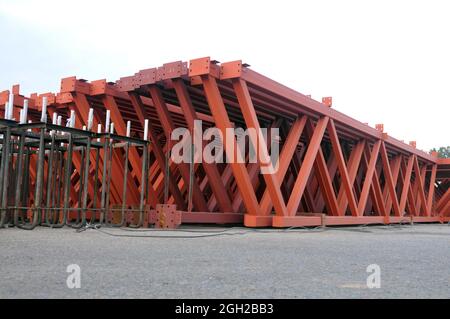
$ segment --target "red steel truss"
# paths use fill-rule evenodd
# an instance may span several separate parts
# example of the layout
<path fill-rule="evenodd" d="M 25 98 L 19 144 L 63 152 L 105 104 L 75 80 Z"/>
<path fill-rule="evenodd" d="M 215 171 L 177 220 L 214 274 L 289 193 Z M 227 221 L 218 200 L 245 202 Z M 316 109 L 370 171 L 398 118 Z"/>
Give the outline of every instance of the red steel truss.
<path fill-rule="evenodd" d="M 14 96 L 14 117 L 18 118 L 24 100 L 29 99 L 29 120 L 39 122 L 43 96 L 47 97 L 49 119 L 56 112 L 66 120 L 72 110 L 77 114 L 77 128 L 87 125 L 89 109 L 94 108 L 94 128 L 105 123 L 105 114 L 108 109 L 118 134 L 126 135 L 126 121 L 131 121 L 133 138 L 143 138 L 145 120 L 149 119 L 150 163 L 148 174 L 148 220 L 158 223 L 158 213 L 166 207 L 184 223 L 242 223 L 249 227 L 283 227 L 398 223 L 409 222 L 445 222 L 450 220 L 450 161 L 416 149 L 414 141 L 406 144 L 386 134 L 382 124 L 372 128 L 332 108 L 332 97 L 317 101 L 256 72 L 240 61 L 220 63 L 207 57 L 184 62 L 178 61 L 154 68 L 143 70 L 112 83 L 102 80 L 89 82 L 74 77 L 62 79 L 59 93 L 34 94 L 28 98 L 21 96 L 18 87 L 0 93 L 0 104 L 3 108 L 12 92 Z M 243 155 L 237 146 L 232 150 L 225 147 L 224 154 L 229 158 L 243 157 L 248 160 L 242 162 L 218 163 L 174 163 L 167 154 L 174 143 L 170 138 L 173 131 L 181 127 L 194 131 L 196 120 L 202 120 L 203 129 L 217 127 L 224 137 L 222 145 L 237 144 L 236 136 L 227 141 L 226 130 L 230 128 L 254 128 L 258 134 L 248 136 L 247 145 L 257 146 L 265 156 L 271 152 L 271 146 L 262 139 L 260 128 L 279 129 L 278 145 L 280 152 L 277 170 L 270 174 L 259 173 L 268 165 L 258 160 L 255 164 L 249 161 L 248 146 Z M 122 149 L 114 150 L 112 158 L 113 172 L 110 191 L 111 204 L 121 205 L 123 180 L 127 181 L 127 203 L 133 204 L 139 202 L 142 173 L 142 153 L 132 147 L 129 153 L 129 174 L 125 176 Z M 79 154 L 74 153 L 71 194 L 73 206 L 81 205 L 77 200 L 82 162 Z M 88 188 L 90 203 L 97 196 L 94 184 L 101 183 L 101 172 L 96 182 L 90 177 Z M 100 171 L 104 160 L 100 157 Z"/>

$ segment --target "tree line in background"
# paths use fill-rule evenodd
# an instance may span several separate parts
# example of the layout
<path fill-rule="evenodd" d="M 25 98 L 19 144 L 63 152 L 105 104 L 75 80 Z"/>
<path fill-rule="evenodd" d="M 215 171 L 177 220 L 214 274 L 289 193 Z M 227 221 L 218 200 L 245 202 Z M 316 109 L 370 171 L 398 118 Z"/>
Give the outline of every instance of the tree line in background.
<path fill-rule="evenodd" d="M 434 148 L 429 152 L 437 152 L 439 158 L 450 158 L 450 146 L 446 146 L 448 147 L 441 147 L 437 149 L 435 148 Z"/>

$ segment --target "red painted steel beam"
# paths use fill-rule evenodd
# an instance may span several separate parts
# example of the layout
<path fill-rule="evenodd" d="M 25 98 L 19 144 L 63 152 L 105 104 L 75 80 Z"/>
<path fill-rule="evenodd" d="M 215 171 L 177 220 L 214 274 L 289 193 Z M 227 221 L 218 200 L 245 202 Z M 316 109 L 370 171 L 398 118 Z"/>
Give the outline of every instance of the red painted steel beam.
<path fill-rule="evenodd" d="M 440 212 L 445 211 L 446 206 L 447 206 L 450 201 L 450 187 L 446 192 L 441 198 L 437 204 L 436 207 L 437 211 Z"/>
<path fill-rule="evenodd" d="M 221 64 L 221 78 L 229 78 L 231 74 L 235 75 L 238 74 L 242 79 L 251 84 L 275 95 L 288 100 L 297 105 L 297 108 L 291 107 L 285 110 L 293 113 L 297 113 L 301 110 L 305 112 L 309 112 L 319 117 L 326 116 L 333 120 L 342 127 L 350 127 L 366 138 L 377 140 L 383 139 L 383 133 L 360 122 L 338 111 L 308 97 L 275 81 L 260 74 L 244 66 L 240 60 Z M 419 157 L 430 162 L 436 162 L 434 157 L 413 147 L 391 137 L 386 137 L 385 142 L 390 146 L 396 148 L 405 152 L 414 154 Z"/>
<path fill-rule="evenodd" d="M 298 142 L 303 131 L 307 120 L 306 116 L 301 116 L 303 117 L 297 119 L 293 124 L 286 139 L 286 140 L 279 157 L 277 176 L 278 181 L 282 182 L 284 179 L 288 170 L 291 161 L 297 148 Z M 264 192 L 261 202 L 261 213 L 264 215 L 269 215 L 273 206 L 270 195 L 267 189 Z"/>
<path fill-rule="evenodd" d="M 318 212 L 322 212 L 325 208 L 326 204 L 324 197 L 320 189 L 319 181 L 316 175 L 318 174 L 314 173 L 311 177 L 311 186 L 314 191 L 315 189 L 315 203 L 317 203 L 316 207 L 316 211 Z M 338 165 L 335 157 L 333 153 L 331 153 L 329 158 L 327 162 L 327 169 L 329 173 L 330 179 L 332 182 L 336 177 L 338 169 Z M 315 173 L 315 169 L 314 167 L 314 171 Z"/>
<path fill-rule="evenodd" d="M 149 138 L 152 146 L 152 150 L 155 156 L 156 160 L 163 175 L 165 176 L 166 169 L 166 165 L 165 154 L 159 142 L 159 140 L 155 133 L 155 131 L 150 121 L 148 130 Z M 128 93 L 132 104 L 141 124 L 144 125 L 144 122 L 147 117 L 144 104 L 136 93 Z M 182 210 L 186 208 L 184 199 L 174 179 L 170 177 L 169 182 L 169 189 L 177 205 L 178 209 Z M 157 200 L 157 193 L 153 187 L 152 183 L 149 183 L 150 198 L 152 198 L 152 204 L 155 208 L 158 201 Z M 173 165 L 169 164 L 169 173 L 172 177 L 174 173 L 174 169 Z"/>
<path fill-rule="evenodd" d="M 448 172 L 450 168 L 450 160 L 437 159 L 436 154 L 427 154 L 415 148 L 415 143 L 408 145 L 389 136 L 379 127 L 374 129 L 331 108 L 331 99 L 316 101 L 251 70 L 240 61 L 218 64 L 207 57 L 190 61 L 167 63 L 161 67 L 139 71 L 134 76 L 123 78 L 113 85 L 103 80 L 90 82 L 69 78 L 62 80 L 60 94 L 33 94 L 30 98 L 30 118 L 39 120 L 38 113 L 42 106 L 42 97 L 46 96 L 54 112 L 68 113 L 68 109 L 75 109 L 79 118 L 85 123 L 89 106 L 95 109 L 95 121 L 101 123 L 104 109 L 110 109 L 118 134 L 124 134 L 126 121 L 132 121 L 135 134 L 142 134 L 144 119 L 150 119 L 151 158 L 155 160 L 149 171 L 149 186 L 150 206 L 155 206 L 163 199 L 166 155 L 170 150 L 170 132 L 179 127 L 188 127 L 192 132 L 194 120 L 203 120 L 206 127 L 216 126 L 223 132 L 233 127 L 254 128 L 257 132 L 266 127 L 281 127 L 284 140 L 279 160 L 279 170 L 272 174 L 258 175 L 262 165 L 261 159 L 256 163 L 195 164 L 194 169 L 194 199 L 195 213 L 181 213 L 183 222 L 240 222 L 244 212 L 244 224 L 248 226 L 273 226 L 277 227 L 402 222 L 406 216 L 414 222 L 435 222 L 450 212 Z M 169 161 L 169 204 L 177 204 L 178 209 L 185 210 L 189 172 L 187 166 Z M 127 182 L 131 200 L 138 200 L 141 169 L 140 154 L 132 149 L 129 158 L 131 169 Z M 123 169 L 122 150 L 114 150 L 114 175 L 111 189 L 112 203 L 120 203 Z M 250 136 L 250 144 L 262 146 L 263 155 L 269 155 L 270 147 L 259 134 Z M 25 99 L 16 85 L 13 89 L 16 118 Z M 248 160 L 248 152 L 240 153 L 233 135 L 234 151 L 224 150 L 227 156 L 234 159 L 238 157 Z M 80 187 L 79 174 L 73 174 L 71 194 L 74 198 L 73 205 L 77 205 L 76 192 Z M 74 152 L 74 167 L 78 170 L 81 164 L 79 154 Z M 0 92 L 0 105 L 9 99 L 9 92 Z M 91 178 L 88 188 L 90 198 L 94 197 Z"/>
<path fill-rule="evenodd" d="M 319 120 L 317 124 L 311 137 L 309 145 L 303 162 L 298 176 L 295 183 L 290 197 L 288 203 L 287 208 L 288 212 L 288 216 L 295 216 L 300 203 L 302 197 L 306 187 L 307 181 L 314 163 L 315 159 L 320 148 L 320 144 L 326 128 L 329 118 L 325 117 Z"/>
<path fill-rule="evenodd" d="M 390 166 L 389 160 L 384 142 L 382 140 L 380 150 L 383 166 L 384 175 L 386 180 L 386 182 L 391 200 L 393 205 L 394 211 L 395 216 L 400 216 L 400 211 L 399 204 L 397 196 L 396 191 L 394 180 Z M 390 215 L 390 210 L 387 210 L 385 214 Z M 385 202 L 383 202 L 383 205 L 385 205 Z"/>
<path fill-rule="evenodd" d="M 314 171 L 319 185 L 325 199 L 326 199 L 325 203 L 328 209 L 329 213 L 335 216 L 340 215 L 337 200 L 334 191 L 330 175 L 327 164 L 324 157 L 320 144 L 316 156 L 314 163 Z M 306 129 L 307 133 L 311 139 L 314 133 L 314 128 L 310 120 L 306 124 Z M 326 123 L 329 124 L 329 121 Z"/>
<path fill-rule="evenodd" d="M 163 98 L 160 90 L 154 85 L 150 85 L 148 88 L 150 94 L 162 125 L 167 139 L 170 139 L 172 131 L 176 128 L 171 117 L 166 104 Z M 205 200 L 196 180 L 194 178 L 193 183 L 193 199 L 194 207 L 199 211 L 209 211 Z M 189 180 L 189 164 L 185 163 L 180 163 L 178 167 L 185 183 L 188 184 Z"/>
<path fill-rule="evenodd" d="M 424 172 L 421 172 L 418 161 L 417 157 L 415 157 L 414 162 L 414 168 L 416 176 L 416 180 L 418 187 L 418 200 L 420 200 L 421 206 L 423 213 L 427 215 L 428 216 L 430 216 L 430 211 L 428 211 L 427 206 L 427 202 L 425 197 L 424 188 L 424 184 L 423 179 L 422 177 Z"/>
<path fill-rule="evenodd" d="M 391 168 L 392 166 L 392 173 L 393 183 L 395 187 L 397 191 L 398 179 L 400 172 L 400 168 L 402 157 L 401 155 L 397 155 L 390 163 Z M 383 197 L 385 201 L 386 205 L 386 212 L 390 215 L 393 203 L 391 198 L 389 195 L 389 191 L 387 186 L 385 186 L 383 192 Z M 398 197 L 397 195 L 397 199 L 398 201 Z"/>
<path fill-rule="evenodd" d="M 269 159 L 268 149 L 261 130 L 247 87 L 245 82 L 239 79 L 236 79 L 232 81 L 235 92 L 238 99 L 241 110 L 247 126 L 247 128 L 252 128 L 256 130 L 257 136 L 250 134 L 250 138 L 251 142 L 258 151 L 258 152 L 262 152 L 262 156 L 266 159 Z M 263 175 L 267 188 L 277 215 L 282 215 L 284 216 L 288 214 L 285 202 L 281 193 L 279 181 L 275 173 L 263 174 Z M 269 166 L 273 165 L 269 162 Z M 261 159 L 257 158 L 259 162 Z M 260 161 L 258 165 L 261 165 Z"/>
<path fill-rule="evenodd" d="M 411 155 L 408 160 L 408 162 L 406 170 L 404 176 L 403 186 L 401 195 L 400 200 L 399 208 L 400 212 L 400 216 L 403 216 L 405 211 L 407 201 L 408 197 L 408 193 L 410 189 L 411 177 L 413 168 L 414 156 L 415 155 Z"/>
<path fill-rule="evenodd" d="M 349 182 L 352 187 L 352 191 L 355 192 L 354 188 L 354 184 L 357 176 L 359 166 L 360 166 L 362 156 L 365 145 L 365 141 L 363 140 L 356 144 L 352 151 L 347 164 L 347 168 L 349 177 Z M 345 196 L 345 189 L 340 189 L 338 196 L 338 200 L 340 211 L 345 212 L 347 208 L 348 202 L 348 196 L 349 195 Z M 351 211 L 352 216 L 358 216 L 358 212 Z M 356 202 L 356 196 L 355 198 L 355 204 Z"/>
<path fill-rule="evenodd" d="M 436 178 L 437 170 L 437 164 L 434 164 L 432 167 L 432 171 L 431 173 L 429 186 L 427 202 L 427 206 L 428 212 L 433 213 L 434 213 L 433 207 L 434 195 Z"/>
<path fill-rule="evenodd" d="M 381 144 L 381 140 L 380 140 L 374 144 L 371 153 L 363 186 L 359 201 L 358 208 L 358 215 L 363 217 L 370 189 L 372 186 L 373 177 L 375 172 L 375 167 L 378 157 Z"/>
<path fill-rule="evenodd" d="M 216 164 L 210 164 L 203 162 L 202 165 L 205 171 L 216 200 L 217 201 L 222 212 L 233 212 L 231 200 L 224 185 L 217 167 Z M 192 133 L 194 130 L 194 121 L 199 120 L 196 113 L 183 80 L 180 77 L 172 80 L 174 87 L 189 128 Z M 203 147 L 205 144 L 202 138 Z"/>
<path fill-rule="evenodd" d="M 353 188 L 350 176 L 347 169 L 337 133 L 334 125 L 334 121 L 330 120 L 328 124 L 328 130 L 331 142 L 338 165 L 341 178 L 341 187 L 343 187 L 348 201 L 349 202 L 350 210 L 353 216 L 357 216 L 358 212 L 358 208 L 356 200 L 353 192 Z M 345 210 L 341 210 L 338 203 L 339 209 L 339 215 L 345 215 Z"/>
<path fill-rule="evenodd" d="M 248 173 L 244 163 L 237 163 L 233 161 L 230 165 L 237 183 L 239 189 L 242 195 L 243 201 L 247 211 L 244 222 L 246 225 L 253 226 L 268 226 L 266 221 L 260 222 L 257 217 L 261 211 Z M 216 79 L 208 74 L 201 77 L 202 82 L 206 97 L 216 124 L 218 128 L 222 131 L 223 136 L 226 136 L 226 130 L 232 126 L 227 113 L 217 85 Z M 234 153 L 227 152 L 227 147 L 225 151 L 230 158 L 236 158 L 235 156 L 240 152 L 236 145 L 234 138 L 233 141 L 227 141 L 234 144 Z M 209 64 L 209 61 L 205 62 Z"/>

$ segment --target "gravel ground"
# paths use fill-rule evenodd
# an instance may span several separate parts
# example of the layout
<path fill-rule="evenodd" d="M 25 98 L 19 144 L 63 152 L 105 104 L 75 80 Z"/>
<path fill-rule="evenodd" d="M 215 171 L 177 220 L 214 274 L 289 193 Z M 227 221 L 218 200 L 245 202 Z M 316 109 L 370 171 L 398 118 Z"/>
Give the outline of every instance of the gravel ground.
<path fill-rule="evenodd" d="M 135 231 L 103 228 L 99 230 L 91 229 L 78 233 L 72 229 L 55 229 L 39 228 L 33 231 L 11 229 L 0 229 L 0 298 L 450 298 L 450 229 L 449 225 L 434 225 L 349 227 L 290 231 L 270 230 L 257 231 L 241 228 L 188 227 L 181 231 Z M 65 281 L 69 275 L 66 267 L 72 263 L 81 267 L 81 288 L 69 289 Z M 369 289 L 366 282 L 368 276 L 367 267 L 371 264 L 378 264 L 381 270 L 381 288 Z M 143 237 L 133 238 L 128 236 L 204 236 L 211 237 L 189 238 L 159 238 Z"/>

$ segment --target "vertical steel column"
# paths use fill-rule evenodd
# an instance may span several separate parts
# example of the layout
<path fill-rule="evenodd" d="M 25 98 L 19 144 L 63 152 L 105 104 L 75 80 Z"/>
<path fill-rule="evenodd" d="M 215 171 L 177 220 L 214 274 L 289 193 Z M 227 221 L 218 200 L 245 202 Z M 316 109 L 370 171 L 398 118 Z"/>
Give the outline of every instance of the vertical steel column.
<path fill-rule="evenodd" d="M 1 167 L 0 172 L 1 170 L 1 193 L 2 195 L 0 224 L 0 228 L 4 227 L 6 221 L 8 202 L 8 193 L 9 171 L 9 166 L 10 162 L 9 155 L 10 151 L 11 129 L 8 125 L 6 128 L 6 133 L 3 137 L 4 139 L 3 143 Z"/>
<path fill-rule="evenodd" d="M 144 221 L 145 205 L 147 201 L 146 197 L 148 193 L 147 191 L 148 185 L 148 158 L 149 160 L 148 151 L 148 145 L 144 143 L 143 148 L 141 178 L 140 202 L 139 209 L 139 219 L 136 224 L 130 223 L 129 227 L 134 228 L 138 228 L 142 226 Z M 147 140 L 146 134 L 144 134 L 144 139 Z"/>
<path fill-rule="evenodd" d="M 24 185 L 22 183 L 23 174 L 24 170 L 28 170 L 28 167 L 24 167 L 23 163 L 25 138 L 25 133 L 22 131 L 19 138 L 18 154 L 17 163 L 16 161 L 17 171 L 16 180 L 15 199 L 14 206 L 15 204 L 14 217 L 14 225 L 19 227 L 19 214 L 21 203 L 22 190 Z"/>
<path fill-rule="evenodd" d="M 90 134 L 85 138 L 87 138 L 86 142 L 85 157 L 84 171 L 83 178 L 83 188 L 82 192 L 83 196 L 82 201 L 82 212 L 81 225 L 79 226 L 85 226 L 86 224 L 87 205 L 88 193 L 89 173 L 90 169 L 91 143 L 91 136 Z M 96 196 L 95 193 L 94 196 Z M 89 131 L 89 126 L 88 129 Z"/>
<path fill-rule="evenodd" d="M 41 213 L 42 197 L 44 177 L 44 172 L 45 150 L 45 128 L 41 128 L 40 131 L 39 145 L 38 158 L 37 166 L 36 181 L 35 189 L 34 206 L 35 214 L 39 215 L 38 216 L 37 220 L 41 220 Z M 29 229 L 34 229 L 37 224 L 32 223 Z"/>
<path fill-rule="evenodd" d="M 98 207 L 97 197 L 98 189 L 99 170 L 100 162 L 100 149 L 98 146 L 96 149 L 95 161 L 94 180 L 94 191 L 93 206 L 92 204 L 93 209 L 90 222 L 92 224 L 94 224 L 96 219 L 96 215 Z M 98 133 L 101 133 L 101 125 L 99 125 Z M 96 142 L 100 143 L 100 138 L 98 138 Z"/>
<path fill-rule="evenodd" d="M 112 169 L 113 147 L 113 137 L 110 135 L 109 138 L 109 145 L 108 149 L 109 151 L 106 162 L 104 165 L 107 165 L 108 169 L 107 170 L 107 176 L 105 188 L 106 188 L 105 200 L 105 204 L 106 220 L 108 222 L 109 209 L 110 201 L 111 177 L 112 179 Z M 110 134 L 112 134 L 113 134 L 113 124 L 111 124 Z"/>
<path fill-rule="evenodd" d="M 63 215 L 63 223 L 66 224 L 68 220 L 70 200 L 71 179 L 72 171 L 73 144 L 73 133 L 69 133 L 67 149 L 66 154 L 66 159 L 64 167 L 64 189 L 63 194 L 64 192 Z"/>
<path fill-rule="evenodd" d="M 124 171 L 123 190 L 122 197 L 121 218 L 121 222 L 117 225 L 113 225 L 119 227 L 125 226 L 124 225 L 127 219 L 125 218 L 127 203 L 127 188 L 128 168 L 128 160 L 130 143 L 127 141 L 125 145 L 124 164 Z"/>
<path fill-rule="evenodd" d="M 51 202 L 52 189 L 53 177 L 53 163 L 55 146 L 55 142 L 56 130 L 55 132 L 54 130 L 50 132 L 51 136 L 51 142 L 50 149 L 48 154 L 47 169 L 47 181 L 46 196 L 45 219 L 45 225 L 49 225 L 53 223 L 53 210 L 50 208 L 52 207 Z M 52 214 L 52 221 L 50 221 L 49 214 Z"/>
<path fill-rule="evenodd" d="M 108 151 L 109 143 L 109 136 L 105 136 L 104 138 L 103 145 L 103 158 L 102 177 L 101 188 L 102 186 L 101 197 L 101 209 L 100 214 L 99 223 L 102 224 L 107 221 L 106 220 L 107 216 L 106 207 L 106 195 L 107 189 L 106 182 L 107 184 L 108 165 L 109 149 Z M 105 127 L 107 133 L 109 129 L 109 121 L 107 121 Z"/>

